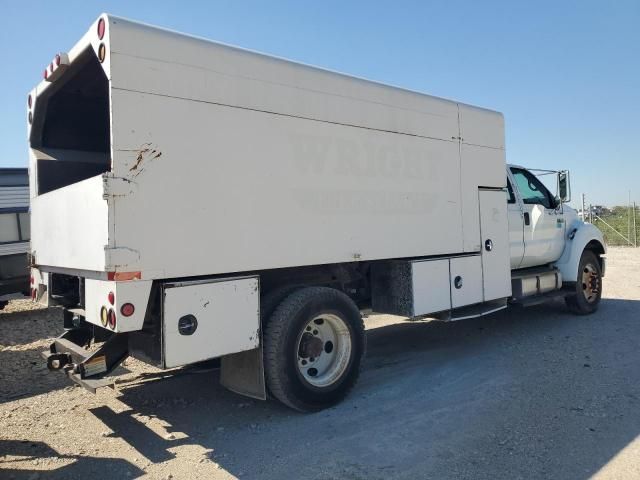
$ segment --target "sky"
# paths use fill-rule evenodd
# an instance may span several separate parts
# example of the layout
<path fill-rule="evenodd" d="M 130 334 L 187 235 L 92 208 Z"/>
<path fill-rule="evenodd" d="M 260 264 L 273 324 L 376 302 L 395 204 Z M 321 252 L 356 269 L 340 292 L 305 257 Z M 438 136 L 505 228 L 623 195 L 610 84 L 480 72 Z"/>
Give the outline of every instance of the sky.
<path fill-rule="evenodd" d="M 107 1 L 68 0 L 63 2 L 0 0 L 0 167 L 27 166 L 26 115 L 27 92 L 40 80 L 42 71 L 56 52 L 68 50 L 85 32 L 99 14 L 106 12 L 207 38 L 503 112 L 505 117 L 507 161 L 532 168 L 571 170 L 574 204 L 584 192 L 588 203 L 609 205 L 626 204 L 629 195 L 640 204 L 640 0 L 492 1 L 461 0 L 386 1 L 174 1 Z"/>

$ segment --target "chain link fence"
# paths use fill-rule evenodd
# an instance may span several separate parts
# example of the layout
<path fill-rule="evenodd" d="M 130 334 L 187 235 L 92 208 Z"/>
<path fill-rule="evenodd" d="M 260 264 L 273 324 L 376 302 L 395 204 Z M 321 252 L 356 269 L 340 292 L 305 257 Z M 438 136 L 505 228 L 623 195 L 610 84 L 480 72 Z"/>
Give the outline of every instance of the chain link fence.
<path fill-rule="evenodd" d="M 606 207 L 598 205 L 586 205 L 583 199 L 583 208 L 578 211 L 585 221 L 592 223 L 602 231 L 607 244 L 613 246 L 619 246 L 638 247 L 640 240 L 640 206 L 637 206 L 635 202 L 627 206 L 620 206 Z"/>

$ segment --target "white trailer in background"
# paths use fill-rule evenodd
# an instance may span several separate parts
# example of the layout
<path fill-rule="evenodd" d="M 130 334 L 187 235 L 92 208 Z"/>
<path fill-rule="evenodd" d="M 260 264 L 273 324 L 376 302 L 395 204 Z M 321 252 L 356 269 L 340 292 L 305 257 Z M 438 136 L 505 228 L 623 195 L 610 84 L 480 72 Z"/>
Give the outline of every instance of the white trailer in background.
<path fill-rule="evenodd" d="M 72 379 L 92 390 L 106 382 L 105 376 L 128 354 L 167 368 L 220 357 L 222 383 L 234 391 L 265 399 L 267 389 L 285 404 L 300 410 L 316 410 L 341 400 L 355 383 L 365 347 L 361 308 L 413 317 L 437 314 L 441 319 L 477 316 L 506 307 L 508 300 L 540 299 L 551 290 L 568 294 L 575 310 L 593 310 L 599 301 L 604 248 L 601 233 L 569 216 L 569 208 L 547 191 L 529 183 L 536 197 L 528 198 L 516 167 L 506 172 L 502 114 L 280 59 L 102 14 L 70 52 L 56 55 L 28 99 L 32 218 L 33 294 L 41 301 L 65 306 L 69 330 L 45 353 L 50 368 L 64 368 Z M 540 251 L 538 262 L 527 257 L 527 269 L 519 270 L 532 238 L 539 248 L 538 226 L 555 247 Z M 583 290 L 577 274 L 585 248 L 590 252 L 588 289 Z M 84 348 L 92 338 L 107 341 L 90 354 Z M 562 171 L 562 196 L 566 198 L 568 176 Z M 507 204 L 507 176 L 514 202 Z M 517 206 L 521 220 L 510 219 Z M 520 295 L 512 297 L 512 280 Z M 523 255 L 514 260 L 513 247 Z"/>
<path fill-rule="evenodd" d="M 30 236 L 28 172 L 26 168 L 0 168 L 0 310 L 4 308 L 10 299 L 21 298 L 29 292 L 29 270 L 27 258 L 29 251 L 29 240 Z"/>

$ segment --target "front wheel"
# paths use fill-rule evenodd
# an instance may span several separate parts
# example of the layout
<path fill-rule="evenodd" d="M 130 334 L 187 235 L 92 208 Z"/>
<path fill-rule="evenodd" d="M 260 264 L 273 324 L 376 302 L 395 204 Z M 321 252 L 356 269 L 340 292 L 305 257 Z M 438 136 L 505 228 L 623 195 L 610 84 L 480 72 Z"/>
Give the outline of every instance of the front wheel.
<path fill-rule="evenodd" d="M 268 320 L 264 330 L 265 371 L 268 388 L 275 397 L 290 407 L 304 412 L 321 410 L 337 403 L 344 398 L 355 384 L 359 374 L 360 364 L 366 348 L 366 341 L 362 319 L 358 308 L 348 296 L 338 290 L 322 287 L 308 287 L 293 292 L 280 303 Z"/>
<path fill-rule="evenodd" d="M 572 312 L 580 315 L 584 315 L 592 313 L 596 311 L 600 302 L 602 291 L 602 273 L 600 264 L 594 252 L 586 249 L 582 254 L 579 265 L 575 289 L 575 293 L 568 295 L 565 299 L 566 304 Z"/>

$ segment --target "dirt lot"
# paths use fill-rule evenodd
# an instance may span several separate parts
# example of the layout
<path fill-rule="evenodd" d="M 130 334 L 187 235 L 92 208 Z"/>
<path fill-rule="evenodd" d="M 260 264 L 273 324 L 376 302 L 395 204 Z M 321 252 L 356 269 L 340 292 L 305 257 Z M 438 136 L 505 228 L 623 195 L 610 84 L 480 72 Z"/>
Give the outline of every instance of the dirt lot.
<path fill-rule="evenodd" d="M 368 318 L 369 354 L 360 383 L 346 402 L 330 410 L 311 415 L 299 415 L 274 402 L 251 401 L 226 391 L 219 385 L 216 371 L 202 369 L 164 374 L 130 359 L 118 391 L 107 389 L 95 395 L 70 385 L 61 374 L 47 372 L 38 354 L 60 330 L 59 311 L 35 309 L 27 302 L 13 302 L 0 316 L 0 479 L 29 479 L 44 478 L 77 479 L 118 478 L 268 478 L 356 479 L 417 478 L 530 479 L 640 478 L 640 250 L 617 249 L 610 251 L 603 304 L 597 314 L 582 319 L 566 312 L 562 303 L 506 311 L 477 321 L 409 323 L 382 316 Z"/>

